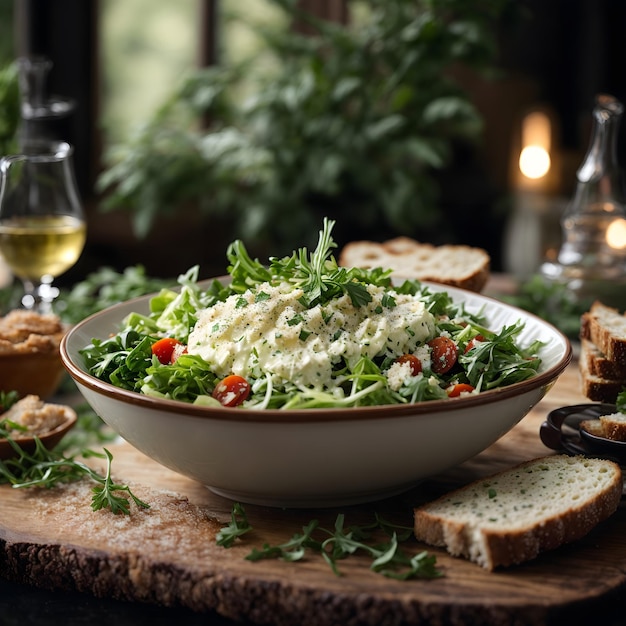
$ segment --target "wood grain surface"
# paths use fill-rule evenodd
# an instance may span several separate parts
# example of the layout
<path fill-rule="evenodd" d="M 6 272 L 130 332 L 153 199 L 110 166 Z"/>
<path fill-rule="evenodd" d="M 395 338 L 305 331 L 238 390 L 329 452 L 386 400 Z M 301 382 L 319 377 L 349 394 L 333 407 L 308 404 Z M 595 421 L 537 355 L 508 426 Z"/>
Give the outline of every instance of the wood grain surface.
<path fill-rule="evenodd" d="M 232 503 L 211 493 L 207 488 L 157 465 L 124 442 L 111 447 L 116 481 L 129 483 L 134 492 L 152 505 L 148 511 L 134 510 L 131 516 L 115 516 L 107 511 L 93 512 L 89 505 L 89 485 L 74 485 L 52 490 L 18 490 L 0 487 L 0 578 L 44 588 L 78 590 L 100 597 L 185 607 L 197 611 L 258 624 L 345 625 L 462 624 L 526 624 L 601 623 L 602 610 L 621 601 L 626 584 L 626 512 L 623 507 L 580 541 L 545 554 L 526 564 L 490 573 L 476 565 L 415 542 L 408 547 L 416 552 L 427 548 L 445 575 L 435 580 L 394 581 L 369 570 L 370 559 L 358 555 L 340 563 L 342 575 L 337 577 L 321 559 L 313 557 L 294 563 L 269 560 L 254 562 L 244 559 L 253 547 L 282 543 L 315 517 L 323 527 L 331 528 L 338 513 L 345 513 L 347 525 L 370 522 L 375 511 L 400 524 L 411 526 L 413 507 L 450 489 L 526 460 L 554 453 L 539 438 L 539 428 L 550 409 L 587 401 L 581 394 L 576 364 L 572 364 L 545 398 L 518 426 L 480 455 L 398 497 L 367 505 L 338 509 L 288 511 L 247 505 L 245 510 L 255 531 L 231 549 L 220 548 L 214 540 L 218 528 L 230 519 Z"/>

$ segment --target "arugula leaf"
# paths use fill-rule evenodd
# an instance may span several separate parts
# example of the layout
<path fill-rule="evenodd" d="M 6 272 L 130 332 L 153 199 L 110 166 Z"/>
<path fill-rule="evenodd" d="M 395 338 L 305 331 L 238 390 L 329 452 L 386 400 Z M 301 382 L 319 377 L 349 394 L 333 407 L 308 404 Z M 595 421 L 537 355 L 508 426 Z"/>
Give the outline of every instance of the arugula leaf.
<path fill-rule="evenodd" d="M 174 337 L 186 344 L 190 332 L 196 324 L 198 311 L 210 306 L 214 301 L 213 292 L 204 292 L 198 283 L 199 266 L 193 266 L 185 274 L 178 276 L 178 283 L 182 286 L 178 292 L 168 289 L 162 290 L 157 297 L 151 299 L 151 317 L 159 329 L 161 336 Z"/>
<path fill-rule="evenodd" d="M 294 534 L 291 539 L 284 543 L 274 546 L 264 544 L 262 549 L 254 548 L 246 557 L 247 560 L 254 561 L 271 558 L 278 558 L 285 561 L 297 561 L 303 559 L 308 547 L 317 551 L 321 550 L 321 544 L 312 538 L 312 534 L 317 528 L 319 524 L 318 520 L 311 520 L 302 530 L 302 534 L 298 533 Z"/>
<path fill-rule="evenodd" d="M 489 338 L 478 343 L 476 347 L 464 354 L 459 355 L 459 361 L 464 367 L 468 382 L 478 390 L 486 390 L 528 379 L 536 374 L 540 361 L 535 355 L 542 343 L 536 341 L 527 349 L 520 348 L 515 341 L 515 337 L 522 331 L 524 324 L 519 321 L 514 324 L 505 327 L 497 334 L 490 333 Z"/>
<path fill-rule="evenodd" d="M 259 260 L 254 260 L 250 257 L 244 244 L 240 240 L 236 240 L 229 245 L 226 254 L 230 264 L 227 269 L 228 272 L 231 277 L 231 282 L 230 286 L 234 293 L 243 293 L 257 284 L 265 282 L 271 282 L 273 278 L 272 274 Z"/>
<path fill-rule="evenodd" d="M 401 550 L 400 543 L 408 540 L 412 535 L 412 528 L 392 524 L 376 514 L 374 522 L 364 526 L 345 526 L 345 514 L 337 514 L 333 530 L 321 527 L 317 519 L 311 520 L 298 532 L 285 542 L 275 545 L 265 544 L 260 548 L 253 548 L 245 558 L 251 561 L 259 561 L 265 559 L 279 559 L 290 562 L 299 561 L 305 558 L 308 552 L 319 555 L 329 566 L 335 575 L 342 576 L 339 566 L 340 561 L 358 553 L 364 553 L 372 558 L 371 570 L 386 577 L 402 580 L 417 578 L 435 578 L 444 575 L 436 567 L 436 557 L 425 552 L 410 555 Z M 227 548 L 233 546 L 235 541 L 251 531 L 252 527 L 241 504 L 234 503 L 231 514 L 231 522 L 222 528 L 216 538 L 216 544 Z M 380 540 L 381 533 L 388 539 Z"/>
<path fill-rule="evenodd" d="M 142 383 L 141 390 L 144 394 L 153 396 L 164 397 L 185 402 L 193 402 L 199 397 L 210 395 L 218 379 L 205 361 L 197 355 L 183 354 L 172 364 L 163 365 L 154 357 L 149 367 L 145 371 L 145 376 Z"/>
<path fill-rule="evenodd" d="M 221 528 L 217 535 L 216 540 L 217 545 L 224 547 L 231 547 L 238 538 L 251 531 L 252 527 L 248 521 L 245 510 L 241 504 L 235 503 L 232 508 L 231 513 L 231 522 L 227 525 Z"/>
<path fill-rule="evenodd" d="M 119 333 L 105 340 L 93 339 L 91 343 L 79 351 L 84 360 L 88 372 L 97 377 L 125 389 L 134 390 L 140 383 L 145 371 L 152 362 L 151 346 L 155 339 L 147 335 L 142 334 L 129 327 Z"/>
<path fill-rule="evenodd" d="M 435 400 L 439 400 L 447 398 L 446 390 L 433 379 L 429 376 L 418 376 L 411 379 L 411 381 L 402 387 L 398 393 L 403 397 L 405 402 L 414 403 Z"/>

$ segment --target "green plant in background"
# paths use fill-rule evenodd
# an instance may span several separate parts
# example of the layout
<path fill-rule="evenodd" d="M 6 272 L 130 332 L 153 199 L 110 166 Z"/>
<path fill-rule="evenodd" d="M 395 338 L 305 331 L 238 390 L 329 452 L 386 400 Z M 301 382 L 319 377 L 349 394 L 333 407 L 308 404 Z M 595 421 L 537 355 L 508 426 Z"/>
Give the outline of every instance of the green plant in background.
<path fill-rule="evenodd" d="M 437 205 L 436 173 L 448 164 L 455 142 L 480 138 L 482 122 L 474 106 L 452 77 L 455 66 L 462 65 L 484 70 L 493 69 L 496 60 L 495 25 L 511 5 L 507 0 L 366 0 L 367 16 L 360 24 L 347 25 L 321 21 L 298 11 L 295 0 L 270 0 L 291 18 L 308 24 L 315 34 L 305 36 L 295 31 L 256 26 L 268 50 L 280 61 L 264 73 L 250 61 L 234 67 L 207 67 L 189 75 L 136 136 L 111 151 L 108 168 L 101 176 L 97 186 L 108 193 L 102 210 L 123 209 L 132 212 L 136 236 L 146 237 L 159 215 L 176 215 L 182 206 L 192 205 L 206 216 L 227 216 L 233 222 L 233 235 L 253 242 L 266 242 L 277 255 L 292 248 L 294 240 L 312 244 L 322 215 L 338 220 L 338 224 L 408 234 L 419 228 L 444 229 L 449 227 Z M 255 81 L 251 97 L 242 100 L 237 89 L 243 79 Z"/>
<path fill-rule="evenodd" d="M 12 62 L 0 68 L 0 157 L 14 153 L 17 146 L 17 134 L 20 122 L 20 98 L 17 67 L 15 63 Z"/>
<path fill-rule="evenodd" d="M 519 285 L 515 294 L 507 296 L 498 296 L 500 300 L 507 302 L 532 313 L 554 325 L 570 338 L 575 339 L 579 338 L 581 322 L 581 315 L 588 310 L 592 303 L 591 299 L 584 301 L 578 300 L 575 295 L 567 285 L 563 283 L 549 281 L 539 274 L 535 274 Z"/>

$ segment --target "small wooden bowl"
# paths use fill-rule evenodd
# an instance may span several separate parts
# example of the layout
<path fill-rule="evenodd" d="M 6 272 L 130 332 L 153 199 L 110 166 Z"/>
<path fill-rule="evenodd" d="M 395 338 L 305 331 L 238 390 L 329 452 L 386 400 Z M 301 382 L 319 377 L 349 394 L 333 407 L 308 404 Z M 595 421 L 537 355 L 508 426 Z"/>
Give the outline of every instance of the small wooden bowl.
<path fill-rule="evenodd" d="M 65 374 L 65 369 L 61 360 L 59 350 L 52 352 L 42 352 L 20 353 L 8 355 L 0 355 L 0 390 L 7 392 L 16 391 L 21 398 L 30 394 L 38 396 L 43 399 L 51 398 L 57 390 Z"/>
<path fill-rule="evenodd" d="M 73 409 L 67 406 L 66 415 L 66 420 L 54 429 L 46 433 L 37 436 L 47 449 L 53 449 L 61 440 L 70 429 L 74 427 L 77 421 L 77 415 Z M 0 438 L 0 460 L 6 460 L 17 456 L 18 452 L 8 439 Z M 28 453 L 32 453 L 36 446 L 35 437 L 20 437 L 12 440 L 21 449 Z"/>

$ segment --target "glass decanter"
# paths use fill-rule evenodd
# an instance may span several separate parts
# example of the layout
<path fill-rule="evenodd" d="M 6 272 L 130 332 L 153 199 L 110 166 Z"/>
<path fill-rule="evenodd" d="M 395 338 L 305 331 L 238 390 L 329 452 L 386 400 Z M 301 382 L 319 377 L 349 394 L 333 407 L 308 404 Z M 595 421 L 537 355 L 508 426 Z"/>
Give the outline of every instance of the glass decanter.
<path fill-rule="evenodd" d="M 561 217 L 562 240 L 557 259 L 543 263 L 540 271 L 546 279 L 566 284 L 580 302 L 588 302 L 597 299 L 610 306 L 626 309 L 626 211 L 616 149 L 619 126 L 624 108 L 621 102 L 609 95 L 602 94 L 597 97 L 592 113 L 592 129 L 588 151 L 577 173 L 577 186 L 572 199 Z"/>

